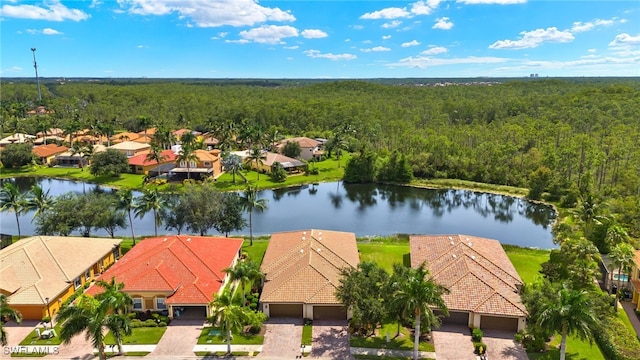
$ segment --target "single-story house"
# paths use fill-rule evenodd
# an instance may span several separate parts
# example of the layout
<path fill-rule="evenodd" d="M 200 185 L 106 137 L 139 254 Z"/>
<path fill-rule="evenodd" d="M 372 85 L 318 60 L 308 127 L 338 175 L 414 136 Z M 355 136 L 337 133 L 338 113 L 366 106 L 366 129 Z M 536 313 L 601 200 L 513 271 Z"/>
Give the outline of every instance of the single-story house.
<path fill-rule="evenodd" d="M 54 135 L 48 135 L 46 136 L 39 137 L 33 141 L 34 146 L 35 145 L 39 145 L 47 143 L 62 143 L 66 140 L 64 139 L 66 138 Z"/>
<path fill-rule="evenodd" d="M 443 319 L 443 323 L 455 324 L 484 329 L 498 329 L 516 332 L 525 329 L 527 313 L 525 307 L 522 303 L 519 292 L 523 283 L 499 242 L 495 240 L 463 235 L 415 235 L 410 237 L 410 255 L 412 267 L 417 267 L 424 262 L 435 282 L 449 289 L 450 293 L 442 296 L 451 315 Z"/>
<path fill-rule="evenodd" d="M 222 168 L 220 155 L 221 151 L 217 149 L 209 151 L 199 149 L 194 151 L 197 161 L 190 161 L 187 168 L 187 162 L 183 160 L 176 161 L 176 167 L 171 170 L 170 174 L 172 180 L 182 180 L 190 178 L 196 180 L 201 180 L 208 177 L 212 177 L 216 178 L 222 174 Z"/>
<path fill-rule="evenodd" d="M 163 150 L 160 154 L 162 159 L 159 163 L 155 160 L 148 160 L 148 152 L 137 155 L 132 157 L 128 159 L 130 168 L 130 172 L 137 174 L 148 174 L 149 171 L 159 165 L 170 163 L 175 163 L 177 155 L 173 151 L 169 150 Z"/>
<path fill-rule="evenodd" d="M 260 304 L 264 313 L 271 318 L 280 317 L 305 318 L 320 320 L 331 319 L 349 319 L 349 313 L 335 297 L 335 291 L 339 285 L 340 273 L 343 268 L 356 267 L 360 261 L 354 233 L 312 229 L 305 230 L 275 233 L 271 236 L 260 270 L 265 274 L 265 280 L 260 300 Z"/>
<path fill-rule="evenodd" d="M 46 316 L 54 317 L 63 302 L 86 283 L 90 282 L 107 268 L 113 264 L 120 254 L 121 239 L 45 236 L 35 236 L 18 241 L 0 251 L 0 292 L 8 296 L 8 301 L 11 307 L 20 311 L 25 319 L 32 320 L 39 320 Z"/>
<path fill-rule="evenodd" d="M 37 106 L 37 107 L 31 110 L 26 113 L 27 116 L 34 116 L 39 115 L 37 116 L 51 115 L 55 113 L 55 112 L 56 111 L 47 109 L 45 106 Z"/>
<path fill-rule="evenodd" d="M 140 143 L 132 141 L 124 141 L 111 146 L 110 145 L 109 149 L 114 149 L 119 151 L 126 155 L 128 158 L 144 153 L 148 152 L 151 146 L 148 144 Z"/>
<path fill-rule="evenodd" d="M 64 130 L 60 128 L 49 128 L 49 129 L 43 132 L 39 132 L 35 134 L 37 138 L 41 138 L 47 136 L 56 136 L 60 137 L 64 136 Z"/>
<path fill-rule="evenodd" d="M 69 148 L 65 146 L 60 146 L 52 142 L 51 144 L 35 146 L 32 149 L 33 154 L 36 156 L 41 164 L 49 164 L 53 162 L 56 155 L 66 152 Z"/>
<path fill-rule="evenodd" d="M 186 133 L 191 133 L 195 136 L 201 135 L 202 133 L 197 131 L 184 128 L 180 129 L 173 131 L 173 134 L 176 138 L 178 142 L 179 144 L 180 142 L 180 138 Z"/>
<path fill-rule="evenodd" d="M 89 160 L 84 157 L 84 153 L 72 153 L 71 149 L 66 151 L 55 156 L 54 164 L 58 166 L 73 167 L 83 167 L 89 165 Z M 93 145 L 93 154 L 101 152 L 106 151 L 106 147 L 103 145 Z"/>
<path fill-rule="evenodd" d="M 142 312 L 149 311 L 165 311 L 171 317 L 184 315 L 185 311 L 192 317 L 204 318 L 210 315 L 209 304 L 213 299 L 214 295 L 222 292 L 229 279 L 223 269 L 235 266 L 240 256 L 243 240 L 236 238 L 191 236 L 187 235 L 177 235 L 145 239 L 141 241 L 121 258 L 115 265 L 102 274 L 101 279 L 109 282 L 113 277 L 118 282 L 124 283 L 123 291 L 129 294 L 134 301 L 132 310 Z M 93 286 L 86 291 L 93 295 L 102 291 L 99 287 Z"/>
<path fill-rule="evenodd" d="M 288 173 L 295 173 L 304 172 L 307 167 L 306 163 L 300 160 L 288 157 L 282 154 L 265 151 L 263 151 L 262 163 L 258 165 L 258 170 L 267 173 L 272 172 L 276 162 L 280 164 Z M 249 160 L 250 153 L 249 149 L 244 151 L 237 151 L 231 153 L 241 157 L 245 165 L 250 168 L 256 169 L 256 160 Z"/>
<path fill-rule="evenodd" d="M 319 158 L 323 155 L 323 151 L 320 148 L 322 143 L 316 140 L 310 138 L 304 137 L 296 137 L 292 138 L 288 138 L 281 141 L 277 146 L 278 151 L 282 152 L 287 142 L 294 142 L 300 144 L 301 152 L 299 157 L 307 161 L 308 161 L 314 158 Z"/>

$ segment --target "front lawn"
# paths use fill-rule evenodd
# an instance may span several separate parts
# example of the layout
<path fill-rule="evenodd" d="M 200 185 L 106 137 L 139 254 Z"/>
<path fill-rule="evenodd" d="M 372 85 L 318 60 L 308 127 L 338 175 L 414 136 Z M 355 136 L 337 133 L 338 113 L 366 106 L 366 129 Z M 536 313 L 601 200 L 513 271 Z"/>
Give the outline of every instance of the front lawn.
<path fill-rule="evenodd" d="M 567 347 L 566 358 L 572 360 L 605 360 L 605 359 L 599 347 L 594 342 L 592 346 L 588 341 L 583 341 L 573 337 L 567 337 Z M 558 360 L 560 357 L 559 345 L 560 341 L 560 336 L 557 334 L 549 345 L 550 346 L 548 351 L 543 353 L 528 353 L 529 359 L 532 360 Z"/>
<path fill-rule="evenodd" d="M 123 345 L 157 344 L 160 340 L 168 327 L 164 327 L 143 327 L 133 328 L 131 336 L 124 336 L 123 341 Z M 112 345 L 116 344 L 116 341 L 110 331 L 105 338 L 105 344 Z"/>
<path fill-rule="evenodd" d="M 220 329 L 215 327 L 204 327 L 198 339 L 197 344 L 226 344 L 226 337 L 220 334 Z M 263 344 L 264 338 L 263 334 L 252 335 L 248 334 L 233 334 L 231 344 L 235 344 L 237 345 L 241 344 L 246 345 L 259 345 Z"/>
<path fill-rule="evenodd" d="M 60 345 L 62 341 L 61 341 L 60 337 L 61 329 L 60 323 L 55 323 L 54 329 L 56 336 L 52 338 L 46 339 L 40 339 L 36 332 L 36 327 L 19 345 Z M 40 332 L 47 330 L 39 326 Z"/>
<path fill-rule="evenodd" d="M 313 325 L 311 324 L 305 324 L 303 327 L 301 345 L 312 345 L 312 335 Z"/>
<path fill-rule="evenodd" d="M 245 238 L 242 248 L 242 252 L 247 254 L 248 260 L 252 261 L 259 266 L 261 264 L 268 245 L 268 239 L 271 237 L 265 236 L 257 238 L 254 236 L 253 245 L 250 245 L 250 241 L 248 237 Z"/>
<path fill-rule="evenodd" d="M 394 337 L 397 332 L 397 323 L 392 323 L 388 324 L 384 324 L 381 328 L 377 329 L 377 335 L 368 337 L 350 336 L 350 347 L 374 348 L 385 349 L 408 350 L 413 350 L 413 339 L 410 330 L 401 326 L 400 329 L 400 336 Z M 419 349 L 421 351 L 431 352 L 435 351 L 432 343 L 426 342 L 420 342 Z M 387 332 L 389 335 L 389 343 L 386 338 Z"/>

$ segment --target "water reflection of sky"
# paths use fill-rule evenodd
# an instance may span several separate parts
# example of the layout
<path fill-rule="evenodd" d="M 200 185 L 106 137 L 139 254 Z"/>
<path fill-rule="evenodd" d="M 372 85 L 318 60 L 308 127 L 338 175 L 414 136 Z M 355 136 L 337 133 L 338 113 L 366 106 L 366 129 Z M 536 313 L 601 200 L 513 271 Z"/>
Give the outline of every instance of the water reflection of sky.
<path fill-rule="evenodd" d="M 260 191 L 260 196 L 269 199 L 269 209 L 262 213 L 255 213 L 253 217 L 253 234 L 269 234 L 274 232 L 310 228 L 355 232 L 357 236 L 378 235 L 387 235 L 399 233 L 418 234 L 465 234 L 496 239 L 504 243 L 544 248 L 554 247 L 550 226 L 554 214 L 549 207 L 532 203 L 518 198 L 459 190 L 433 190 L 394 186 L 362 185 L 345 185 L 336 182 L 302 186 L 298 188 Z M 91 191 L 96 185 L 50 179 L 45 179 L 40 183 L 55 196 L 71 191 Z M 153 234 L 153 221 L 150 214 L 135 222 L 135 234 Z M 2 233 L 15 233 L 15 218 L 13 214 L 2 213 Z M 32 234 L 35 228 L 30 222 L 33 214 L 23 214 L 20 219 L 23 233 Z M 18 185 L 25 191 L 32 185 L 32 180 Z M 128 236 L 129 230 L 118 230 L 118 236 Z M 106 235 L 98 230 L 97 235 Z M 250 232 L 247 227 L 242 233 Z"/>

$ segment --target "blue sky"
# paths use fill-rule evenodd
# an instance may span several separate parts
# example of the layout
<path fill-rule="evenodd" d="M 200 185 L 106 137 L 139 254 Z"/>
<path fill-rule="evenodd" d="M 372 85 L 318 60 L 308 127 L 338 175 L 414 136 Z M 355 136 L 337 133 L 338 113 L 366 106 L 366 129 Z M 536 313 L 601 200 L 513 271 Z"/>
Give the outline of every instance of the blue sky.
<path fill-rule="evenodd" d="M 520 0 L 332 1 L 310 0 L 271 1 L 239 0 L 2 0 L 0 10 L 1 40 L 0 77 L 34 77 L 32 46 L 36 48 L 39 74 L 44 77 L 107 77 L 192 78 L 343 78 L 454 77 L 520 77 L 535 73 L 544 76 L 640 76 L 640 1 L 560 1 Z"/>

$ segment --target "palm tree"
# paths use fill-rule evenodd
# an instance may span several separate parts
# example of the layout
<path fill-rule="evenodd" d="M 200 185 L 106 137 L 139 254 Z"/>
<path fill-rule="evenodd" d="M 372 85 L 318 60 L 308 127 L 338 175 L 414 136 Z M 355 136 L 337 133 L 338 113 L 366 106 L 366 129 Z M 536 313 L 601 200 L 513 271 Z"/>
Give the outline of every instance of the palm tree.
<path fill-rule="evenodd" d="M 142 116 L 138 116 L 137 120 L 138 126 L 139 126 L 143 129 L 145 138 L 147 138 L 147 129 L 151 127 L 153 123 L 152 119 L 148 117 L 141 115 Z"/>
<path fill-rule="evenodd" d="M 187 169 L 188 179 L 190 179 L 190 163 L 193 162 L 197 162 L 198 158 L 194 150 L 191 146 L 186 146 L 183 144 L 179 153 L 176 159 L 180 163 L 184 162 L 186 165 Z"/>
<path fill-rule="evenodd" d="M 258 195 L 257 186 L 255 187 L 247 186 L 241 199 L 241 203 L 243 208 L 248 212 L 249 216 L 250 238 L 250 246 L 254 245 L 253 244 L 252 225 L 252 213 L 254 209 L 261 212 L 268 208 L 268 200 L 263 198 L 259 200 Z"/>
<path fill-rule="evenodd" d="M 442 296 L 450 291 L 446 288 L 436 283 L 432 278 L 428 278 L 429 273 L 424 263 L 417 268 L 409 270 L 408 276 L 403 284 L 399 288 L 394 295 L 393 300 L 396 304 L 403 304 L 406 314 L 413 314 L 415 321 L 413 359 L 417 360 L 420 335 L 421 320 L 425 318 L 429 320 L 428 326 L 431 326 L 435 317 L 431 306 L 435 306 L 442 311 L 444 315 L 448 315 L 448 310 Z"/>
<path fill-rule="evenodd" d="M 163 149 L 158 145 L 154 143 L 151 144 L 150 152 L 146 155 L 146 160 L 150 162 L 155 161 L 157 165 L 158 165 L 162 164 L 160 163 L 165 160 L 165 156 L 162 153 Z M 161 175 L 160 173 L 157 175 Z"/>
<path fill-rule="evenodd" d="M 113 276 L 112 279 L 108 282 L 104 280 L 98 280 L 96 284 L 105 290 L 101 293 L 96 295 L 95 298 L 105 306 L 113 310 L 114 313 L 122 315 L 126 314 L 133 305 L 133 299 L 129 294 L 123 291 L 124 287 L 124 283 L 118 283 Z M 124 354 L 122 340 L 122 334 L 119 336 L 113 336 L 116 338 L 120 356 Z M 122 326 L 116 326 L 117 331 L 122 332 Z"/>
<path fill-rule="evenodd" d="M 266 159 L 266 156 L 262 150 L 258 147 L 253 147 L 249 153 L 249 154 L 246 159 L 247 162 L 252 163 L 250 162 L 255 162 L 255 169 L 257 173 L 257 178 L 259 181 L 260 168 L 261 170 L 260 166 L 264 164 L 263 159 Z"/>
<path fill-rule="evenodd" d="M 236 174 L 242 177 L 246 184 L 247 180 L 240 171 L 243 165 L 241 157 L 234 154 L 230 154 L 222 157 L 222 164 L 225 171 L 231 172 L 232 176 L 232 181 L 235 185 L 235 178 Z"/>
<path fill-rule="evenodd" d="M 156 132 L 153 136 L 153 143 L 159 146 L 163 149 L 170 149 L 172 145 L 176 142 L 176 138 L 172 131 L 167 126 L 163 126 L 158 128 Z"/>
<path fill-rule="evenodd" d="M 75 306 L 67 306 L 62 308 L 57 315 L 57 321 L 61 325 L 60 338 L 65 344 L 69 344 L 74 336 L 84 333 L 86 338 L 91 340 L 93 347 L 98 350 L 99 359 L 106 360 L 105 345 L 105 338 L 108 331 L 117 339 L 118 343 L 122 343 L 122 336 L 131 334 L 130 320 L 126 315 L 117 313 L 114 308 L 111 307 L 110 302 L 104 299 L 100 300 L 84 294 L 79 297 Z"/>
<path fill-rule="evenodd" d="M 240 285 L 242 296 L 242 304 L 245 304 L 245 293 L 246 285 L 254 282 L 261 279 L 264 275 L 260 272 L 258 267 L 251 261 L 238 261 L 234 267 L 226 268 L 222 271 L 229 275 L 230 281 L 234 282 L 237 281 Z"/>
<path fill-rule="evenodd" d="M 49 194 L 50 190 L 44 191 L 40 185 L 34 184 L 31 188 L 27 196 L 25 204 L 25 211 L 35 210 L 32 220 L 39 216 L 43 216 L 45 212 L 53 206 L 55 199 Z"/>
<path fill-rule="evenodd" d="M 212 316 L 207 319 L 208 322 L 214 325 L 218 325 L 220 327 L 221 333 L 225 334 L 227 345 L 227 354 L 231 353 L 231 334 L 242 330 L 246 320 L 248 319 L 247 308 L 244 308 L 233 301 L 233 297 L 227 289 L 221 295 L 215 294 L 213 300 L 209 305 L 212 310 Z"/>
<path fill-rule="evenodd" d="M 550 294 L 551 296 L 544 298 L 540 304 L 539 312 L 537 318 L 538 324 L 543 328 L 552 332 L 559 331 L 561 335 L 560 350 L 560 360 L 564 360 L 566 356 L 566 340 L 568 335 L 576 335 L 583 340 L 590 339 L 593 326 L 598 321 L 593 311 L 590 292 L 583 290 L 575 290 L 563 285 Z"/>
<path fill-rule="evenodd" d="M 136 205 L 132 191 L 128 189 L 122 189 L 117 192 L 118 198 L 117 210 L 123 210 L 127 212 L 129 220 L 129 224 L 131 228 L 131 230 L 133 245 L 134 247 L 136 243 L 132 219 L 132 215 L 131 213 L 135 206 Z"/>
<path fill-rule="evenodd" d="M 620 278 L 623 273 L 628 273 L 635 262 L 635 250 L 633 246 L 629 244 L 625 243 L 620 243 L 613 247 L 613 248 L 609 254 L 609 257 L 611 261 L 612 268 L 616 266 L 618 267 L 618 288 L 620 288 Z M 613 277 L 614 273 L 611 270 L 611 285 L 613 285 Z M 617 295 L 616 298 L 616 304 L 615 308 L 617 312 Z"/>
<path fill-rule="evenodd" d="M 7 346 L 8 342 L 8 335 L 4 327 L 5 319 L 11 318 L 19 324 L 22 322 L 22 315 L 19 311 L 14 309 L 9 306 L 8 301 L 8 297 L 4 294 L 0 294 L 0 346 Z"/>
<path fill-rule="evenodd" d="M 154 223 L 154 232 L 156 237 L 158 225 L 161 221 L 161 213 L 165 206 L 165 200 L 163 196 L 158 192 L 157 188 L 152 189 L 154 190 L 145 189 L 141 197 L 137 198 L 133 208 L 135 211 L 135 218 L 141 218 L 150 211 L 153 211 Z"/>
<path fill-rule="evenodd" d="M 603 209 L 603 205 L 590 193 L 580 197 L 578 208 L 574 212 L 584 224 L 584 233 L 585 237 L 590 238 L 592 231 L 592 223 L 599 224 L 607 217 L 601 215 Z"/>
<path fill-rule="evenodd" d="M 25 210 L 25 200 L 23 195 L 13 183 L 9 182 L 5 182 L 0 191 L 0 212 L 8 211 L 9 212 L 14 212 L 17 224 L 18 236 L 19 240 L 21 237 L 21 231 L 19 219 L 19 215 Z"/>

